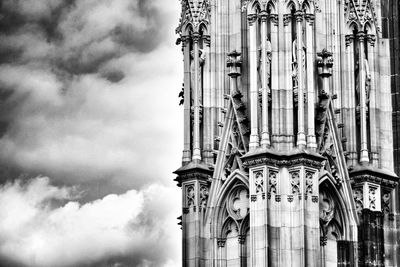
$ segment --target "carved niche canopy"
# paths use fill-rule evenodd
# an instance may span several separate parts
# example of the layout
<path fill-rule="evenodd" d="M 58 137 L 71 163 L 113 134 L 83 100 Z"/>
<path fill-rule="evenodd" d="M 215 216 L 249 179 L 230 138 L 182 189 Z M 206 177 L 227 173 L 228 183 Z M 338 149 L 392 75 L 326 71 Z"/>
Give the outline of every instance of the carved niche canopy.
<path fill-rule="evenodd" d="M 179 20 L 179 25 L 176 30 L 176 33 L 182 35 L 184 29 L 183 29 L 186 25 L 191 24 L 194 32 L 198 32 L 201 23 L 209 24 L 210 18 L 211 9 L 210 0 L 181 0 L 181 4 L 182 8 L 180 22 Z"/>
<path fill-rule="evenodd" d="M 375 25 L 376 30 L 380 32 L 380 27 L 378 22 L 378 18 L 376 12 L 374 0 L 345 0 L 344 6 L 345 8 L 345 14 L 348 25 L 350 25 L 354 23 L 358 26 L 361 31 L 365 26 L 368 22 L 370 25 Z"/>

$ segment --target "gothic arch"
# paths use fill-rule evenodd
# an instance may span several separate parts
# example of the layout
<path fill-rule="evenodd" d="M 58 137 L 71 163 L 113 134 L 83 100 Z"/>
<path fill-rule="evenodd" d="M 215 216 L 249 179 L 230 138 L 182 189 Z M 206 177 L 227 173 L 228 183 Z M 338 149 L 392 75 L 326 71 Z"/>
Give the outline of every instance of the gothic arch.
<path fill-rule="evenodd" d="M 257 0 L 252 3 L 252 4 L 248 6 L 248 14 L 258 14 L 261 10 L 261 5 L 259 1 Z"/>
<path fill-rule="evenodd" d="M 218 261 L 232 261 L 237 263 L 246 261 L 247 255 L 247 247 L 249 243 L 247 239 L 249 227 L 249 194 L 248 179 L 241 171 L 237 169 L 227 178 L 220 191 L 213 214 L 212 229 L 216 242 L 218 253 Z M 228 250 L 233 250 L 235 253 L 228 253 Z"/>
<path fill-rule="evenodd" d="M 364 25 L 364 29 L 365 33 L 370 34 L 376 34 L 376 29 L 374 23 L 366 22 Z"/>
<path fill-rule="evenodd" d="M 184 29 L 182 33 L 182 36 L 187 36 L 191 35 L 192 32 L 193 34 L 193 27 L 192 23 L 187 21 L 187 22 L 184 23 L 182 28 Z"/>
<path fill-rule="evenodd" d="M 235 170 L 226 180 L 218 194 L 218 198 L 216 202 L 214 213 L 212 217 L 216 218 L 215 225 L 215 232 L 217 236 L 222 230 L 222 228 L 218 229 L 218 225 L 222 226 L 226 220 L 226 216 L 232 217 L 233 220 L 232 214 L 226 213 L 229 198 L 233 191 L 238 188 L 242 188 L 248 191 L 249 190 L 248 179 L 240 170 Z M 245 216 L 243 219 L 239 219 L 245 221 Z"/>
<path fill-rule="evenodd" d="M 203 35 L 203 36 L 207 35 L 205 36 L 209 35 L 208 24 L 207 26 L 206 21 L 205 23 L 204 21 L 200 23 L 198 29 L 199 27 L 199 33 Z"/>
<path fill-rule="evenodd" d="M 352 237 L 357 233 L 352 233 L 351 222 L 352 221 L 348 213 L 349 210 L 353 210 L 351 206 L 346 202 L 342 192 L 338 190 L 336 184 L 335 179 L 330 173 L 325 173 L 320 179 L 319 184 L 320 190 L 326 190 L 330 192 L 329 194 L 336 205 L 338 214 L 338 218 L 341 220 L 337 220 L 341 225 L 342 231 L 341 235 L 341 239 L 352 240 Z"/>
<path fill-rule="evenodd" d="M 299 10 L 299 6 L 297 2 L 296 4 L 296 2 L 291 0 L 292 1 L 289 1 L 286 5 L 286 13 L 290 13 L 290 12 Z"/>
<path fill-rule="evenodd" d="M 277 14 L 277 11 L 276 6 L 274 1 L 271 0 L 267 2 L 266 7 L 266 11 L 271 14 Z"/>
<path fill-rule="evenodd" d="M 302 5 L 302 11 L 303 9 L 306 13 L 310 14 L 314 14 L 314 8 L 313 3 L 312 3 L 308 1 L 304 1 Z"/>

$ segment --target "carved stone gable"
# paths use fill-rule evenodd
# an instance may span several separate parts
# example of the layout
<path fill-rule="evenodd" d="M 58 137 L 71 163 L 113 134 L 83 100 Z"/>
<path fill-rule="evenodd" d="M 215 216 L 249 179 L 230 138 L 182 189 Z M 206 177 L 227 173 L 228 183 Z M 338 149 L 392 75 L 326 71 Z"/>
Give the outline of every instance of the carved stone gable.
<path fill-rule="evenodd" d="M 377 15 L 375 9 L 375 4 L 373 0 L 345 0 L 345 11 L 347 22 L 349 25 L 355 22 L 358 27 L 359 25 L 359 29 L 363 29 L 366 23 L 373 25 L 375 25 L 376 30 L 380 32 L 380 27 L 378 21 Z"/>

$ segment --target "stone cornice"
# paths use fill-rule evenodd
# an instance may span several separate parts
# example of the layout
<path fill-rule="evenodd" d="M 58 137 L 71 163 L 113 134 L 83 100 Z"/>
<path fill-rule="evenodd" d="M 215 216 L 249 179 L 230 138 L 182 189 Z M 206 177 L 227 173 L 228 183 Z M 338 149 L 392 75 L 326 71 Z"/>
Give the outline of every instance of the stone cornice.
<path fill-rule="evenodd" d="M 265 151 L 261 151 L 258 153 L 247 154 L 242 157 L 244 167 L 248 167 L 262 165 L 268 165 L 278 167 L 288 166 L 289 167 L 297 166 L 301 165 L 316 168 L 322 168 L 325 158 L 319 155 L 320 154 L 310 153 L 306 151 L 298 151 L 288 154 L 284 154 L 275 152 L 271 150 L 267 150 Z"/>
<path fill-rule="evenodd" d="M 393 188 L 397 186 L 399 179 L 394 173 L 391 173 L 378 169 L 367 168 L 362 168 L 354 170 L 349 172 L 350 178 L 352 184 L 355 185 L 366 182 L 368 182 L 380 185 L 384 187 Z"/>
<path fill-rule="evenodd" d="M 196 180 L 201 180 L 207 182 L 212 178 L 212 176 L 213 170 L 207 165 L 201 162 L 192 162 L 188 164 L 183 166 L 173 173 L 178 175 L 176 179 L 174 179 L 178 184 L 179 187 L 181 187 L 183 182 L 185 181 Z"/>

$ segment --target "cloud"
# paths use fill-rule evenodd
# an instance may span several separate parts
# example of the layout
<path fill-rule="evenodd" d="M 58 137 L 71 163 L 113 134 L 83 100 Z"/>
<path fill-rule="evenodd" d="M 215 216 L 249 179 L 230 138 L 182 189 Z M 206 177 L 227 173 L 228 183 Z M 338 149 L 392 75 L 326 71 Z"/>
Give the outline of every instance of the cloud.
<path fill-rule="evenodd" d="M 181 117 L 177 96 L 181 82 L 181 54 L 178 47 L 174 47 L 173 32 L 179 7 L 161 1 L 123 0 L 53 1 L 20 1 L 3 1 L 2 11 L 3 22 L 14 18 L 17 22 L 12 32 L 0 29 L 0 51 L 5 51 L 0 66 L 0 86 L 2 93 L 0 109 L 0 162 L 4 176 L 17 175 L 21 172 L 36 175 L 49 175 L 56 183 L 72 185 L 76 183 L 100 186 L 99 191 L 89 193 L 93 199 L 110 191 L 121 193 L 127 188 L 138 188 L 156 181 L 170 181 L 170 174 L 179 164 L 181 124 L 177 118 Z M 170 157 L 171 153 L 177 157 Z"/>
<path fill-rule="evenodd" d="M 0 187 L 0 223 L 0 257 L 5 260 L 26 266 L 54 267 L 61 266 L 157 266 L 180 265 L 172 260 L 180 253 L 175 245 L 180 235 L 176 220 L 170 211 L 179 197 L 176 190 L 162 186 L 156 185 L 151 186 L 142 191 L 131 190 L 121 195 L 111 194 L 95 201 L 82 204 L 73 200 L 80 196 L 76 188 L 51 186 L 47 177 L 38 177 L 24 184 L 18 180 Z M 54 203 L 66 202 L 55 207 Z"/>
<path fill-rule="evenodd" d="M 178 21 L 179 6 L 164 0 L 147 1 L 143 0 L 5 0 L 0 2 L 0 183 L 4 184 L 0 189 L 0 266 L 138 266 L 177 266 L 180 236 L 176 221 L 180 201 L 176 189 L 171 189 L 173 176 L 171 172 L 179 166 L 182 143 L 182 114 L 177 97 L 182 81 L 182 57 L 180 49 L 174 45 L 174 28 Z"/>

